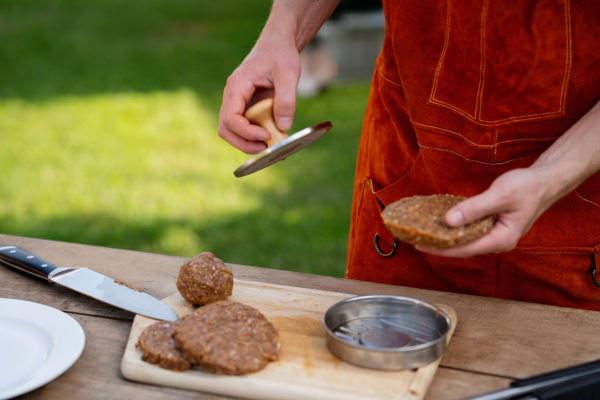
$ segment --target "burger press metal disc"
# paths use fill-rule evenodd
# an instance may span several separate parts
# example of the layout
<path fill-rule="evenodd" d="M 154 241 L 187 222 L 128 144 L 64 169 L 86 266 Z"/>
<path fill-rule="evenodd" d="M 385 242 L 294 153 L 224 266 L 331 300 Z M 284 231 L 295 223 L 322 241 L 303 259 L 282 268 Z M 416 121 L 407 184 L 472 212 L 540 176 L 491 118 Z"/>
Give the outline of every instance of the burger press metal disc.
<path fill-rule="evenodd" d="M 292 135 L 257 154 L 240 166 L 233 174 L 237 177 L 242 177 L 258 171 L 286 158 L 302 149 L 321 137 L 331 129 L 332 125 L 330 122 L 324 122 L 322 123 L 302 130 Z"/>
<path fill-rule="evenodd" d="M 451 325 L 450 317 L 441 309 L 420 300 L 400 296 L 369 295 L 350 298 L 339 302 L 330 307 L 323 316 L 323 323 L 326 333 L 327 346 L 334 355 L 343 360 L 353 364 L 374 369 L 395 370 L 417 368 L 436 360 L 444 354 Z"/>

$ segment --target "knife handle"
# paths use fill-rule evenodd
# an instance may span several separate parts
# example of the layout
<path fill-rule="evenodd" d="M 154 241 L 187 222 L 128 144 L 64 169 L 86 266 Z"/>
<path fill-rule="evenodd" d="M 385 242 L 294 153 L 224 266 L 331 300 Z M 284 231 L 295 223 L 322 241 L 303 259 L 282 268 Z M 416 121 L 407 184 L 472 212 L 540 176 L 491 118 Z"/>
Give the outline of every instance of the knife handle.
<path fill-rule="evenodd" d="M 265 129 L 270 135 L 270 139 L 265 141 L 268 147 L 270 147 L 280 142 L 288 137 L 288 134 L 279 130 L 274 119 L 273 112 L 273 98 L 266 98 L 256 103 L 245 111 L 244 116 L 251 122 L 256 125 L 258 125 Z"/>
<path fill-rule="evenodd" d="M 50 280 L 49 277 L 58 267 L 34 255 L 15 246 L 6 246 L 4 247 L 0 247 L 0 262 L 40 278 Z"/>
<path fill-rule="evenodd" d="M 584 400 L 594 400 L 598 399 L 600 388 L 600 378 L 595 373 L 589 376 L 585 376 L 560 384 L 547 388 L 532 392 L 532 395 L 539 400 L 567 400 L 571 399 Z"/>
<path fill-rule="evenodd" d="M 540 383 L 548 382 L 555 379 L 565 378 L 570 376 L 574 378 L 590 374 L 596 374 L 600 373 L 600 360 L 596 360 L 585 363 L 546 373 L 528 378 L 512 382 L 509 386 L 514 387 L 523 387 Z"/>

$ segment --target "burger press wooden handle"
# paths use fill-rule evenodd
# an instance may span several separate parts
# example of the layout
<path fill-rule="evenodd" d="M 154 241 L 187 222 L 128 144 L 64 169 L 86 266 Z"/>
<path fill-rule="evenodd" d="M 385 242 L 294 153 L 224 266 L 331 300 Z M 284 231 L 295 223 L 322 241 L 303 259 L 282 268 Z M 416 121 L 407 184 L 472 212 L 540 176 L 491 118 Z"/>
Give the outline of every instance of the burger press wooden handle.
<path fill-rule="evenodd" d="M 266 140 L 266 144 L 270 147 L 280 142 L 288 137 L 286 133 L 279 130 L 275 122 L 273 112 L 273 98 L 267 98 L 251 106 L 243 115 L 251 122 L 264 128 L 270 135 L 270 139 Z"/>

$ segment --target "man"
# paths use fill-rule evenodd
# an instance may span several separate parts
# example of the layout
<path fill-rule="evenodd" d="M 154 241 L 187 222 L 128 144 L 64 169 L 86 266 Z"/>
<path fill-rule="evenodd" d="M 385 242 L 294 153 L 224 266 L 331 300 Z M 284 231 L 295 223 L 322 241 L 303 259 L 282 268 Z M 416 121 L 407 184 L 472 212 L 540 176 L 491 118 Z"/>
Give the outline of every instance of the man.
<path fill-rule="evenodd" d="M 346 277 L 356 279 L 581 308 L 600 310 L 600 287 L 595 276 L 600 240 L 600 3 L 591 0 L 521 0 L 515 1 L 385 0 L 386 38 L 377 64 L 364 123 L 357 165 Z M 245 108 L 257 91 L 270 90 L 274 96 L 274 114 L 279 128 L 285 132 L 291 127 L 295 106 L 295 90 L 300 74 L 299 53 L 336 6 L 337 0 L 308 1 L 276 0 L 260 38 L 243 63 L 233 72 L 225 87 L 218 134 L 235 147 L 249 154 L 264 150 L 267 133 L 242 117 Z M 447 193 L 470 197 L 447 212 L 447 224 L 457 227 L 494 213 L 497 219 L 495 227 L 481 239 L 461 247 L 444 250 L 424 249 L 396 242 L 383 225 L 379 213 L 388 204 L 405 196 Z"/>

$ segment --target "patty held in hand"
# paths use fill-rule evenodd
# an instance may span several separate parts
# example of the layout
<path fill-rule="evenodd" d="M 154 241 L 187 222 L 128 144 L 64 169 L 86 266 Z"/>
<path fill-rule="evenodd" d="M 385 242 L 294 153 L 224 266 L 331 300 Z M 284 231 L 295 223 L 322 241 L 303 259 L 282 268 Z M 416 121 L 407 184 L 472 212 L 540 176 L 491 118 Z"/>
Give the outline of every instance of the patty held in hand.
<path fill-rule="evenodd" d="M 257 371 L 265 367 L 269 361 L 277 360 L 279 347 L 277 330 L 266 318 L 262 313 L 252 307 L 237 302 L 227 301 L 219 301 L 200 308 L 192 314 L 184 317 L 176 331 L 176 345 L 191 361 L 204 369 L 218 374 L 239 375 Z"/>
<path fill-rule="evenodd" d="M 223 300 L 232 294 L 233 284 L 233 274 L 226 264 L 209 252 L 204 252 L 186 261 L 181 267 L 176 285 L 180 293 L 185 300 L 194 305 L 205 305 L 219 300 Z"/>
<path fill-rule="evenodd" d="M 494 227 L 495 220 L 492 215 L 467 225 L 459 227 L 451 227 L 446 224 L 445 219 L 446 212 L 455 205 L 467 198 L 463 197 L 445 194 L 443 195 L 421 196 L 414 196 L 401 199 L 387 206 L 381 214 L 385 225 L 395 237 L 404 242 L 419 246 L 442 249 L 464 245 L 478 239 Z"/>

